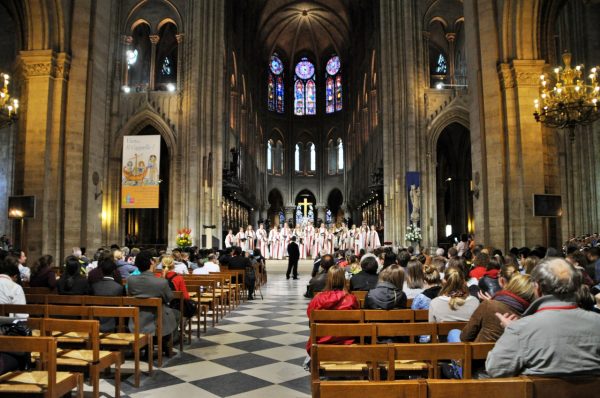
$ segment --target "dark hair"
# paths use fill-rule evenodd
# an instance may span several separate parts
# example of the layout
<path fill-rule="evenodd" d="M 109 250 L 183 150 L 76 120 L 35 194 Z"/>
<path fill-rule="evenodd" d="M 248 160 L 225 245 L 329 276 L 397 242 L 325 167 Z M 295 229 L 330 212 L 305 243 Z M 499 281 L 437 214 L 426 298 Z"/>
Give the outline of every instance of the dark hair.
<path fill-rule="evenodd" d="M 5 261 L 7 260 L 15 257 L 7 256 L 0 264 L 0 274 L 4 274 L 9 276 L 12 277 L 19 275 L 18 262 L 14 261 Z"/>
<path fill-rule="evenodd" d="M 487 268 L 488 265 L 490 261 L 490 258 L 488 254 L 481 252 L 475 257 L 474 262 L 474 266 L 479 266 Z"/>
<path fill-rule="evenodd" d="M 328 271 L 329 269 L 330 268 L 335 265 L 335 261 L 333 257 L 329 254 L 328 254 L 321 256 L 320 267 L 324 269 L 322 270 Z"/>
<path fill-rule="evenodd" d="M 66 282 L 64 287 L 66 291 L 70 291 L 74 285 L 74 280 L 77 275 L 79 275 L 81 265 L 78 258 L 76 256 L 70 255 L 65 258 L 65 270 Z"/>
<path fill-rule="evenodd" d="M 35 262 L 31 269 L 31 277 L 35 276 L 36 275 L 41 272 L 44 268 L 51 266 L 53 262 L 53 256 L 49 255 L 43 255 Z"/>
<path fill-rule="evenodd" d="M 384 268 L 394 264 L 396 264 L 397 258 L 397 257 L 393 252 L 389 251 L 388 250 L 385 254 L 384 260 L 383 264 Z"/>
<path fill-rule="evenodd" d="M 101 268 L 103 276 L 111 276 L 113 275 L 116 268 L 116 265 L 113 259 L 109 257 L 105 257 L 100 261 L 98 266 Z"/>
<path fill-rule="evenodd" d="M 242 248 L 238 246 L 235 246 L 233 249 L 233 254 L 237 255 L 235 256 L 240 256 L 242 253 Z"/>
<path fill-rule="evenodd" d="M 142 251 L 136 256 L 135 261 L 135 265 L 138 269 L 140 272 L 144 272 L 150 269 L 152 260 L 152 257 L 149 251 Z"/>
<path fill-rule="evenodd" d="M 363 271 L 366 273 L 375 275 L 377 272 L 379 264 L 376 258 L 376 257 L 371 256 L 367 256 L 362 259 L 360 264 Z"/>
<path fill-rule="evenodd" d="M 399 264 L 403 267 L 406 267 L 411 258 L 410 254 L 406 251 L 402 250 L 398 255 L 398 260 Z"/>
<path fill-rule="evenodd" d="M 425 282 L 424 280 L 423 267 L 422 263 L 416 260 L 412 260 L 408 263 L 406 280 L 408 288 L 413 289 L 423 288 Z"/>
<path fill-rule="evenodd" d="M 495 270 L 500 270 L 503 264 L 502 264 L 495 259 L 490 259 L 486 267 L 486 271 Z"/>

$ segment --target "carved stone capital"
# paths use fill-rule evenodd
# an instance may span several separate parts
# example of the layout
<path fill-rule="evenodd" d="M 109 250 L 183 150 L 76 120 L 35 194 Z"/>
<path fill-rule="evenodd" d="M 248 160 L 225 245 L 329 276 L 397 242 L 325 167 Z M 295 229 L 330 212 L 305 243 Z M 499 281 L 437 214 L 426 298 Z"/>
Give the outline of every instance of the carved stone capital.
<path fill-rule="evenodd" d="M 516 79 L 517 86 L 522 87 L 539 87 L 540 75 L 543 71 L 545 64 L 545 60 L 513 60 L 512 65 Z"/>
<path fill-rule="evenodd" d="M 158 44 L 159 40 L 160 40 L 160 36 L 158 35 L 150 35 L 149 38 L 151 42 L 151 44 L 155 45 Z"/>
<path fill-rule="evenodd" d="M 126 45 L 131 45 L 133 42 L 133 37 L 128 35 L 121 35 L 122 43 Z"/>
<path fill-rule="evenodd" d="M 184 38 L 184 34 L 182 33 L 178 34 L 176 34 L 176 40 L 178 44 L 182 43 Z"/>
<path fill-rule="evenodd" d="M 503 89 L 509 89 L 515 87 L 515 80 L 514 71 L 509 63 L 502 63 L 498 65 L 498 73 L 501 85 Z"/>
<path fill-rule="evenodd" d="M 64 79 L 67 80 L 70 68 L 70 57 L 65 53 L 55 53 L 51 50 L 32 50 L 30 51 L 21 51 L 19 55 L 19 67 L 21 76 L 25 79 L 33 77 L 42 76 Z"/>
<path fill-rule="evenodd" d="M 452 32 L 447 32 L 445 36 L 447 41 L 450 42 L 454 42 L 456 38 L 456 33 Z"/>

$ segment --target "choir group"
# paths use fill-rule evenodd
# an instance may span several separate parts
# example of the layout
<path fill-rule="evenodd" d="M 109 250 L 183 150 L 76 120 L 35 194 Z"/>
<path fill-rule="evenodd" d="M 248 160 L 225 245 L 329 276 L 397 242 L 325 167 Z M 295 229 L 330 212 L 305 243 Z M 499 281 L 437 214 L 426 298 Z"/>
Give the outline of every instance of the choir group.
<path fill-rule="evenodd" d="M 349 229 L 345 223 L 340 227 L 336 226 L 326 227 L 323 223 L 319 228 L 315 228 L 312 223 L 308 223 L 291 228 L 286 223 L 280 230 L 279 226 L 275 226 L 268 232 L 261 223 L 255 232 L 250 224 L 246 229 L 240 227 L 239 232 L 234 235 L 233 230 L 229 230 L 224 242 L 226 247 L 239 246 L 245 251 L 259 249 L 262 255 L 268 259 L 283 259 L 287 254 L 287 247 L 294 236 L 300 249 L 300 258 L 305 259 L 309 257 L 315 258 L 317 255 L 332 254 L 337 250 L 352 251 L 358 256 L 362 249 L 370 253 L 381 246 L 380 237 L 374 225 L 369 228 L 365 223 L 360 227 L 354 225 Z"/>

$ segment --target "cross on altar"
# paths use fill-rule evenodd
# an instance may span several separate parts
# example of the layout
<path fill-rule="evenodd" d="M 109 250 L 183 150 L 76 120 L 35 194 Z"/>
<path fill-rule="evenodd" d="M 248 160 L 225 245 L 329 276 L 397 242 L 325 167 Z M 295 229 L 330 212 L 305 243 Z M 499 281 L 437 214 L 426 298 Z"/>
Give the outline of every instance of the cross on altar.
<path fill-rule="evenodd" d="M 304 198 L 304 201 L 299 203 L 298 202 L 298 206 L 302 206 L 303 207 L 303 211 L 304 219 L 308 218 L 307 217 L 308 207 L 313 204 L 309 202 L 308 203 L 307 198 Z"/>

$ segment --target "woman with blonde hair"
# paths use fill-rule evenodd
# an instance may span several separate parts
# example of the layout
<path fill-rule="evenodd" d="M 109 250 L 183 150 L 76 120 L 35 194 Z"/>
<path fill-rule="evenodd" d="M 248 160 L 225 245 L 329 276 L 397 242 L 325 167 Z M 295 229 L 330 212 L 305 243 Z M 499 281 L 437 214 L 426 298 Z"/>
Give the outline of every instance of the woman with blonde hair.
<path fill-rule="evenodd" d="M 473 313 L 479 305 L 479 301 L 469 294 L 463 271 L 456 267 L 450 267 L 445 270 L 443 285 L 438 296 L 431 301 L 429 311 L 429 322 L 462 321 L 468 321 Z"/>
<path fill-rule="evenodd" d="M 423 274 L 425 283 L 423 292 L 419 294 L 414 298 L 411 309 L 428 309 L 432 300 L 438 296 L 441 290 L 441 278 L 438 266 L 434 260 L 432 263 L 424 266 Z"/>
<path fill-rule="evenodd" d="M 486 300 L 479 305 L 462 331 L 460 336 L 460 340 L 466 342 L 495 342 L 502 334 L 504 329 L 495 313 L 506 314 L 513 314 L 519 316 L 528 308 L 530 304 L 536 297 L 535 286 L 529 275 L 521 275 L 517 273 L 512 276 L 506 285 L 504 285 L 504 289 L 495 294 L 491 300 Z"/>
<path fill-rule="evenodd" d="M 189 299 L 189 293 L 188 293 L 184 278 L 179 274 L 174 271 L 175 266 L 175 262 L 172 256 L 164 255 L 161 261 L 162 266 L 162 270 L 158 270 L 154 273 L 156 277 L 163 278 L 167 279 L 172 290 L 177 291 L 182 291 L 185 299 Z"/>

